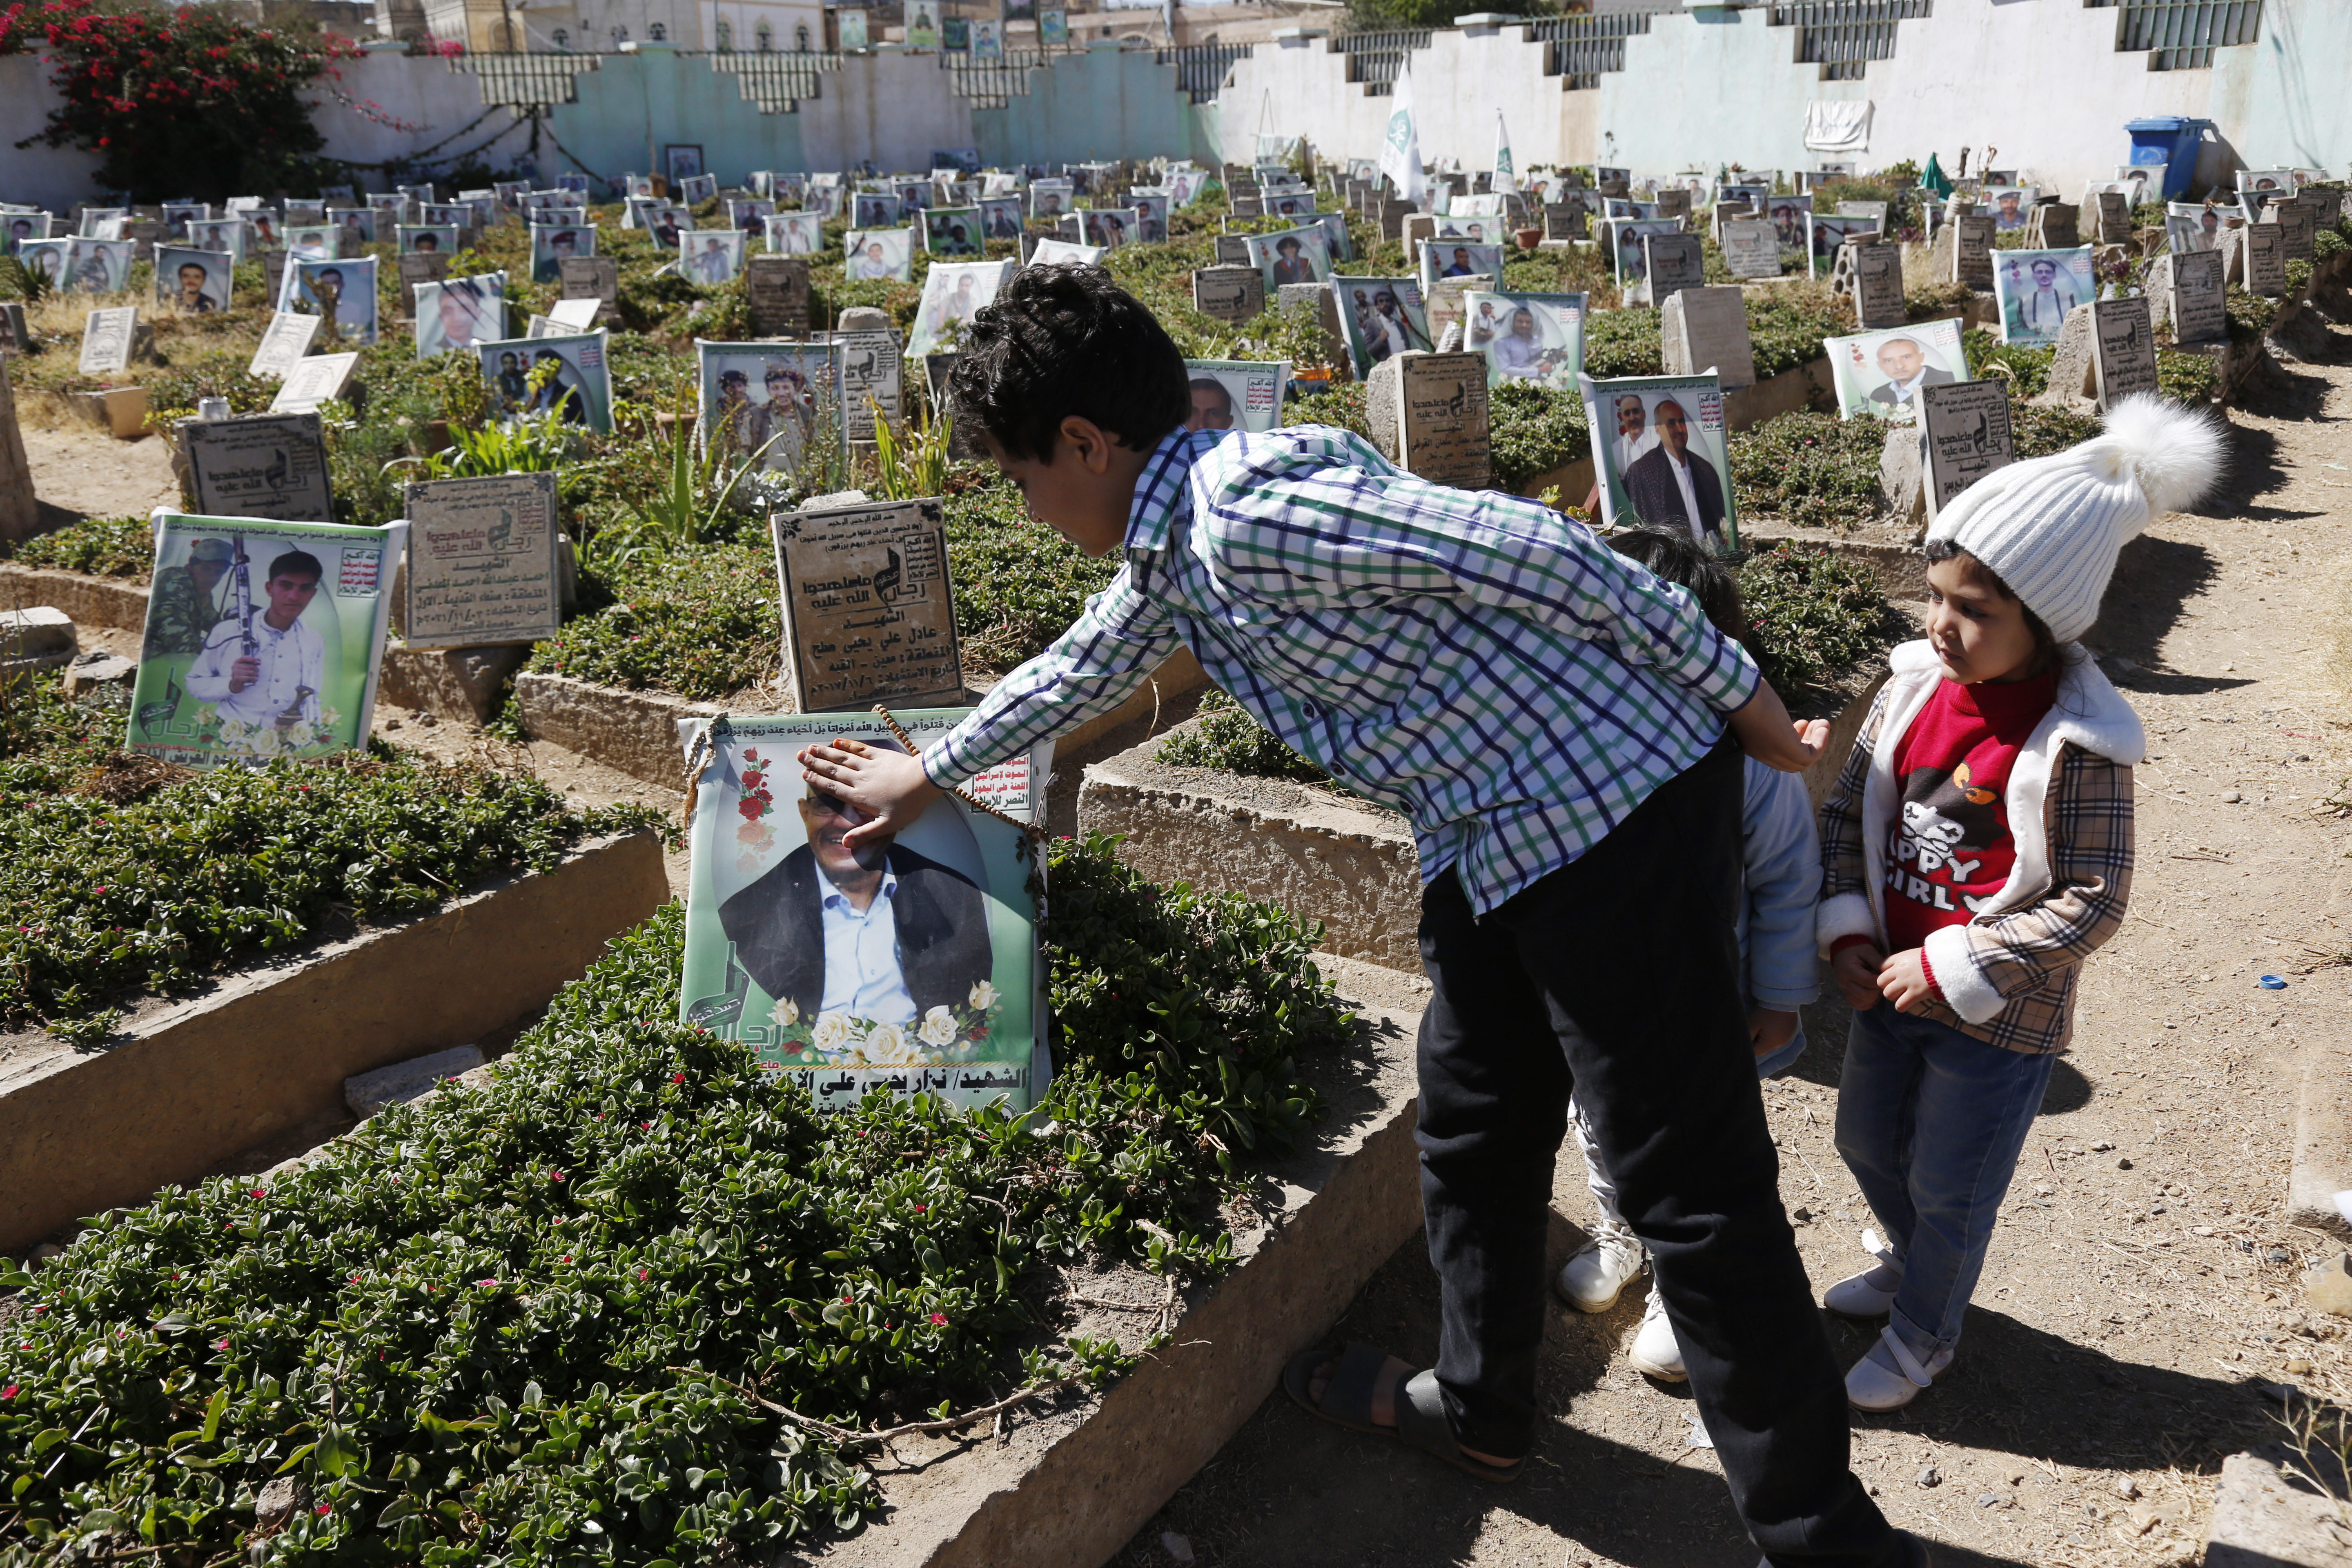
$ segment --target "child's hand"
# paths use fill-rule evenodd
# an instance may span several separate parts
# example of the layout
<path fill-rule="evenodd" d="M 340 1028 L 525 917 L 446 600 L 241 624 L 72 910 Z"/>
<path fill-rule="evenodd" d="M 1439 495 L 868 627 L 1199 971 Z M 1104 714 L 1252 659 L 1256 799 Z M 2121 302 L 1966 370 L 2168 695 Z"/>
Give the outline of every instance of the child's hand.
<path fill-rule="evenodd" d="M 1800 1024 L 1800 1016 L 1795 1010 L 1759 1007 L 1749 1010 L 1748 1020 L 1755 1058 L 1760 1061 L 1783 1047 L 1794 1037 Z"/>
<path fill-rule="evenodd" d="M 1855 1011 L 1867 1011 L 1881 1000 L 1877 978 L 1885 957 L 1872 943 L 1862 942 L 1839 949 L 1832 960 L 1832 973 L 1843 996 Z"/>
<path fill-rule="evenodd" d="M 1830 740 L 1830 730 L 1826 721 L 1815 720 L 1801 722 L 1792 721 L 1780 699 L 1769 683 L 1760 682 L 1749 701 L 1728 716 L 1726 722 L 1748 754 L 1780 772 L 1802 773 L 1819 757 Z"/>
<path fill-rule="evenodd" d="M 1934 989 L 1927 976 L 1922 961 L 1924 950 L 1916 948 L 1887 956 L 1878 972 L 1875 980 L 1876 989 L 1902 1013 L 1920 1013 L 1934 994 Z"/>
<path fill-rule="evenodd" d="M 888 838 L 910 826 L 932 800 L 943 792 L 927 777 L 919 760 L 901 752 L 878 750 L 855 739 L 837 739 L 830 744 L 804 747 L 795 756 L 803 769 L 804 783 L 849 805 L 866 819 L 844 833 L 843 843 L 853 850 Z"/>

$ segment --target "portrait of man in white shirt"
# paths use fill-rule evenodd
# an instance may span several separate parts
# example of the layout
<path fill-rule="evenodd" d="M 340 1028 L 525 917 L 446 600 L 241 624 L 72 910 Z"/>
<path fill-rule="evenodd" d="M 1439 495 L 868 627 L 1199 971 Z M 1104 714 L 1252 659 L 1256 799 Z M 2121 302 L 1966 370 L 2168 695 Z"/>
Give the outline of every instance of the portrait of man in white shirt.
<path fill-rule="evenodd" d="M 213 704 L 222 718 L 255 726 L 318 720 L 323 678 L 323 642 L 319 633 L 301 620 L 323 577 L 323 567 L 313 555 L 299 550 L 282 552 L 272 561 L 264 584 L 268 607 L 251 618 L 252 653 L 245 650 L 247 622 L 234 613 L 217 623 L 184 679 L 186 689 L 200 701 Z"/>

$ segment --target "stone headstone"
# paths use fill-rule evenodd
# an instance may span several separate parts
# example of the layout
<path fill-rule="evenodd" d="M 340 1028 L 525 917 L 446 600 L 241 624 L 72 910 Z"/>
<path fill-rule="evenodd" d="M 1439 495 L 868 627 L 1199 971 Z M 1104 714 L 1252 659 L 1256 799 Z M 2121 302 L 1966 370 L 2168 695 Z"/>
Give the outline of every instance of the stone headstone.
<path fill-rule="evenodd" d="M 1853 279 L 1854 300 L 1860 325 L 1865 330 L 1902 327 L 1908 321 L 1900 248 L 1893 245 L 1842 246 L 1842 253 L 1850 253 Z"/>
<path fill-rule="evenodd" d="M 856 443 L 874 440 L 875 416 L 873 405 L 878 405 L 884 418 L 895 424 L 902 416 L 904 382 L 900 335 L 885 325 L 882 329 L 836 330 L 833 340 L 842 346 L 842 387 L 845 437 Z M 843 321 L 847 323 L 851 312 L 844 310 Z"/>
<path fill-rule="evenodd" d="M 599 300 L 582 299 L 578 300 L 560 300 L 551 305 L 546 317 L 532 317 L 534 321 L 545 320 L 553 330 L 544 335 L 580 335 L 593 331 L 603 306 Z"/>
<path fill-rule="evenodd" d="M 1443 348 L 1447 328 L 1462 321 L 1465 314 L 1464 292 L 1467 290 L 1493 290 L 1498 281 L 1492 274 L 1473 274 L 1460 277 L 1436 279 L 1425 292 L 1424 309 L 1432 343 Z"/>
<path fill-rule="evenodd" d="M 132 259 L 152 261 L 154 244 L 169 237 L 168 226 L 160 221 L 134 220 L 124 223 L 121 237 L 133 241 Z"/>
<path fill-rule="evenodd" d="M 2119 244 L 2128 242 L 2131 237 L 2131 211 L 2129 198 L 2121 192 L 2095 192 L 2097 242 L 2104 244 Z"/>
<path fill-rule="evenodd" d="M 941 505 L 936 499 L 887 502 L 859 501 L 776 514 L 771 519 L 782 608 L 784 684 L 795 712 L 844 711 L 883 701 L 917 705 L 961 702 L 962 686 Z"/>
<path fill-rule="evenodd" d="M 1954 240 L 1952 268 L 1946 280 L 1960 282 L 1978 291 L 1990 291 L 1994 286 L 1993 249 L 1997 221 L 1990 216 L 1965 215 L 1958 217 L 1948 226 Z"/>
<path fill-rule="evenodd" d="M 1781 275 L 1781 260 L 1776 226 L 1768 220 L 1736 219 L 1724 223 L 1720 242 L 1727 271 L 1735 278 L 1775 278 Z"/>
<path fill-rule="evenodd" d="M 1214 263 L 1220 266 L 1250 265 L 1245 235 L 1219 235 L 1214 237 Z"/>
<path fill-rule="evenodd" d="M 1656 192 L 1657 216 L 1661 219 L 1681 218 L 1687 219 L 1691 215 L 1691 193 L 1683 189 L 1664 189 Z"/>
<path fill-rule="evenodd" d="M 1420 255 L 1419 247 L 1423 241 L 1435 239 L 1437 220 L 1434 215 L 1414 213 L 1405 218 L 1402 226 L 1402 237 L 1408 265 L 1418 267 Z"/>
<path fill-rule="evenodd" d="M 1688 233 L 1651 234 L 1643 237 L 1647 301 L 1660 308 L 1679 290 L 1704 286 L 1704 255 L 1700 237 Z"/>
<path fill-rule="evenodd" d="M 1544 204 L 1542 210 L 1543 238 L 1547 241 L 1573 241 L 1588 237 L 1589 212 L 1581 201 Z"/>
<path fill-rule="evenodd" d="M 282 300 L 284 279 L 289 254 L 282 249 L 262 252 L 264 278 L 264 303 L 275 310 Z"/>
<path fill-rule="evenodd" d="M 2156 258 L 2147 287 L 2156 325 L 2170 321 L 2177 344 L 2223 342 L 2228 334 L 2224 299 L 2224 258 L 2219 250 L 2179 252 Z"/>
<path fill-rule="evenodd" d="M 2092 305 L 2094 361 L 2097 398 L 2102 410 L 2111 407 L 2117 399 L 2137 393 L 2154 393 L 2159 389 L 2150 301 L 2146 296 L 2096 301 Z"/>
<path fill-rule="evenodd" d="M 1874 223 L 1881 233 L 1886 230 L 1890 203 L 1878 201 L 1848 201 L 1836 203 L 1833 216 L 1866 217 Z"/>
<path fill-rule="evenodd" d="M 2095 340 L 2092 308 L 2088 303 L 2074 307 L 2067 314 L 2053 350 L 2045 392 L 2032 401 L 2056 406 L 2066 406 L 2095 397 Z"/>
<path fill-rule="evenodd" d="M 247 371 L 251 376 L 283 379 L 308 353 L 323 321 L 320 317 L 277 310 L 269 320 Z"/>
<path fill-rule="evenodd" d="M 1661 347 L 1664 373 L 1670 375 L 1697 375 L 1714 370 L 1724 391 L 1755 384 L 1757 378 L 1743 290 L 1736 285 L 1695 287 L 1676 291 L 1661 309 Z"/>
<path fill-rule="evenodd" d="M 618 261 L 610 256 L 563 258 L 560 263 L 562 297 L 565 299 L 593 298 L 601 301 L 599 321 L 609 324 L 614 317 L 617 294 Z"/>
<path fill-rule="evenodd" d="M 559 549 L 562 531 L 553 472 L 415 481 L 406 486 L 407 552 L 402 599 L 404 637 L 411 648 L 432 648 L 527 643 L 556 634 L 562 619 Z"/>
<path fill-rule="evenodd" d="M 1382 239 L 1401 240 L 1403 222 L 1414 210 L 1411 204 L 1391 198 L 1384 198 L 1378 212 Z"/>
<path fill-rule="evenodd" d="M 271 413 L 315 412 L 322 402 L 343 395 L 357 367 L 357 351 L 310 356 L 298 361 L 287 375 L 271 405 Z"/>
<path fill-rule="evenodd" d="M 1194 307 L 1201 312 L 1226 324 L 1237 324 L 1253 320 L 1265 310 L 1265 278 L 1259 269 L 1246 266 L 1222 265 L 1196 269 L 1192 275 Z"/>
<path fill-rule="evenodd" d="M 806 258 L 777 255 L 757 255 L 746 258 L 743 266 L 747 303 L 755 335 L 762 338 L 803 335 L 810 330 L 810 271 Z"/>
<path fill-rule="evenodd" d="M 2273 201 L 2265 206 L 2258 220 L 2260 225 L 2276 227 L 2280 232 L 2284 257 L 2285 261 L 2315 261 L 2315 233 L 2311 212 L 2300 200 Z"/>
<path fill-rule="evenodd" d="M 1381 451 L 1399 466 L 1433 482 L 1476 489 L 1492 482 L 1487 388 L 1488 368 L 1484 354 L 1410 352 L 1393 356 L 1374 367 L 1367 393 L 1367 421 Z"/>
<path fill-rule="evenodd" d="M 137 310 L 134 306 L 94 310 L 88 312 L 78 372 L 85 376 L 128 370 L 137 330 Z"/>
<path fill-rule="evenodd" d="M 2002 383 L 1981 380 L 1926 386 L 1921 389 L 1921 423 L 1926 443 L 1926 500 L 1929 520 L 1978 479 L 2015 460 L 2011 406 Z"/>
<path fill-rule="evenodd" d="M 16 410 L 6 360 L 0 357 L 0 540 L 12 541 L 31 537 L 38 529 L 38 512 L 33 479 Z"/>
<path fill-rule="evenodd" d="M 23 305 L 17 302 L 0 303 L 0 351 L 21 353 L 31 352 L 32 341 Z"/>
<path fill-rule="evenodd" d="M 250 416 L 214 421 L 189 419 L 178 423 L 175 437 L 186 465 L 186 478 L 194 510 L 200 515 L 259 518 L 288 521 L 333 521 L 332 499 L 320 417 L 314 413 Z"/>
<path fill-rule="evenodd" d="M 445 281 L 449 274 L 450 257 L 446 253 L 436 252 L 402 252 L 397 257 L 402 315 L 414 319 L 415 314 L 415 289 L 418 283 Z"/>
<path fill-rule="evenodd" d="M 2286 292 L 2284 231 L 2276 223 L 2257 223 L 2226 230 L 2224 243 L 2230 279 L 2240 282 L 2250 293 L 2276 298 Z"/>
<path fill-rule="evenodd" d="M 1233 196 L 1231 204 L 1233 216 L 1239 217 L 1256 217 L 1264 216 L 1264 201 L 1262 196 L 1254 193 L 1249 195 Z"/>
<path fill-rule="evenodd" d="M 2029 216 L 2027 245 L 2029 248 L 2074 248 L 2080 246 L 2080 206 L 2063 203 L 2049 202 L 2037 205 Z"/>
<path fill-rule="evenodd" d="M 1897 523 L 1923 531 L 1926 517 L 1924 432 L 1915 424 L 1889 426 L 1885 433 L 1879 469 L 1879 485 L 1883 505 Z"/>

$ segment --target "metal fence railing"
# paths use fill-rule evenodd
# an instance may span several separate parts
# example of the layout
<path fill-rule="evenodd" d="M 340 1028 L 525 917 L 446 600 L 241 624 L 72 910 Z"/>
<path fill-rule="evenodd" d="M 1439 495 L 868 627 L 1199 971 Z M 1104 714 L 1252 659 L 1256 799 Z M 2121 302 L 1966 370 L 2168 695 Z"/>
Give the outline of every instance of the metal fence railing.
<path fill-rule="evenodd" d="M 794 113 L 800 100 L 820 99 L 822 74 L 840 69 L 843 57 L 836 52 L 714 52 L 706 56 L 714 72 L 737 76 L 741 100 L 755 104 L 762 114 Z"/>
<path fill-rule="evenodd" d="M 2094 8 L 2117 9 L 2117 52 L 2149 50 L 2151 70 L 2200 68 L 2211 66 L 2213 48 L 2257 43 L 2261 36 L 2263 0 L 2087 0 Z"/>
<path fill-rule="evenodd" d="M 1329 50 L 1348 56 L 1347 81 L 1361 84 L 1366 97 L 1388 96 L 1392 92 L 1394 81 L 1410 52 L 1428 47 L 1434 34 L 1429 28 L 1342 34 L 1331 38 Z"/>
<path fill-rule="evenodd" d="M 1216 100 L 1232 63 L 1253 54 L 1253 45 L 1209 43 L 1159 49 L 1154 56 L 1159 64 L 1175 66 L 1179 88 L 1188 93 L 1191 103 L 1197 104 Z"/>
<path fill-rule="evenodd" d="M 451 70 L 476 74 L 485 106 L 506 106 L 520 111 L 577 101 L 577 74 L 600 68 L 595 55 L 506 53 L 480 53 L 453 57 L 449 62 Z"/>
<path fill-rule="evenodd" d="M 1544 75 L 1562 77 L 1563 90 L 1590 90 L 1599 88 L 1601 74 L 1623 70 L 1626 37 L 1650 32 L 1652 12 L 1622 12 L 1609 14 L 1568 16 L 1540 19 L 1528 24 L 1527 38 L 1545 45 Z"/>

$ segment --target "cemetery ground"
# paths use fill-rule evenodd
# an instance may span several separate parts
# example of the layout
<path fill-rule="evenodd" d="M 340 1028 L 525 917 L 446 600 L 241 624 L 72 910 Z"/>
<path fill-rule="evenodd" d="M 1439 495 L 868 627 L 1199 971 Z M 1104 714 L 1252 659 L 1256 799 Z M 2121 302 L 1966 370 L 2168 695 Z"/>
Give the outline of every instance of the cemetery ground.
<path fill-rule="evenodd" d="M 1934 1542 L 1937 1565 L 2189 1564 L 2200 1560 L 2221 1460 L 2286 1436 L 2278 1393 L 2290 1386 L 2338 1405 L 2352 1399 L 2352 1323 L 2306 1310 L 2302 1273 L 2343 1243 L 2288 1221 L 2286 1193 L 2300 1074 L 2315 1053 L 2352 1047 L 2352 333 L 2336 332 L 2336 363 L 2287 368 L 2231 412 L 2234 465 L 2221 492 L 2194 513 L 2161 519 L 2123 558 L 2091 642 L 2148 728 L 2152 757 L 2138 772 L 2138 863 L 2126 928 L 2088 966 L 2076 1026 L 2007 1201 L 1955 1365 L 1906 1412 L 1853 1419 L 1853 1464 L 1891 1519 Z M 1520 1485 L 1486 1488 L 1399 1447 L 1318 1423 L 1275 1392 L 1240 1434 L 1132 1540 L 1118 1568 L 1170 1563 L 1164 1534 L 1182 1536 L 1194 1562 L 1226 1568 L 1748 1568 L 1756 1555 L 1738 1528 L 1711 1449 L 1694 1446 L 1688 1388 L 1650 1382 L 1622 1361 L 1643 1312 L 1638 1284 L 1601 1317 L 1551 1304 L 1540 1394 L 1550 1420 Z M 1764 1092 L 1782 1156 L 1781 1186 L 1816 1292 L 1868 1262 L 1858 1237 L 1873 1223 L 1832 1145 L 1845 1007 L 1824 981 L 1825 1000 L 1804 1010 L 1810 1049 Z M 1361 1293 L 1329 1336 L 1382 1343 L 1417 1366 L 1435 1355 L 1436 1282 L 1416 1234 Z M 1555 1178 L 1555 1264 L 1580 1242 L 1593 1208 L 1571 1148 Z M 1841 1366 L 1865 1352 L 1876 1328 L 1826 1319 Z"/>

